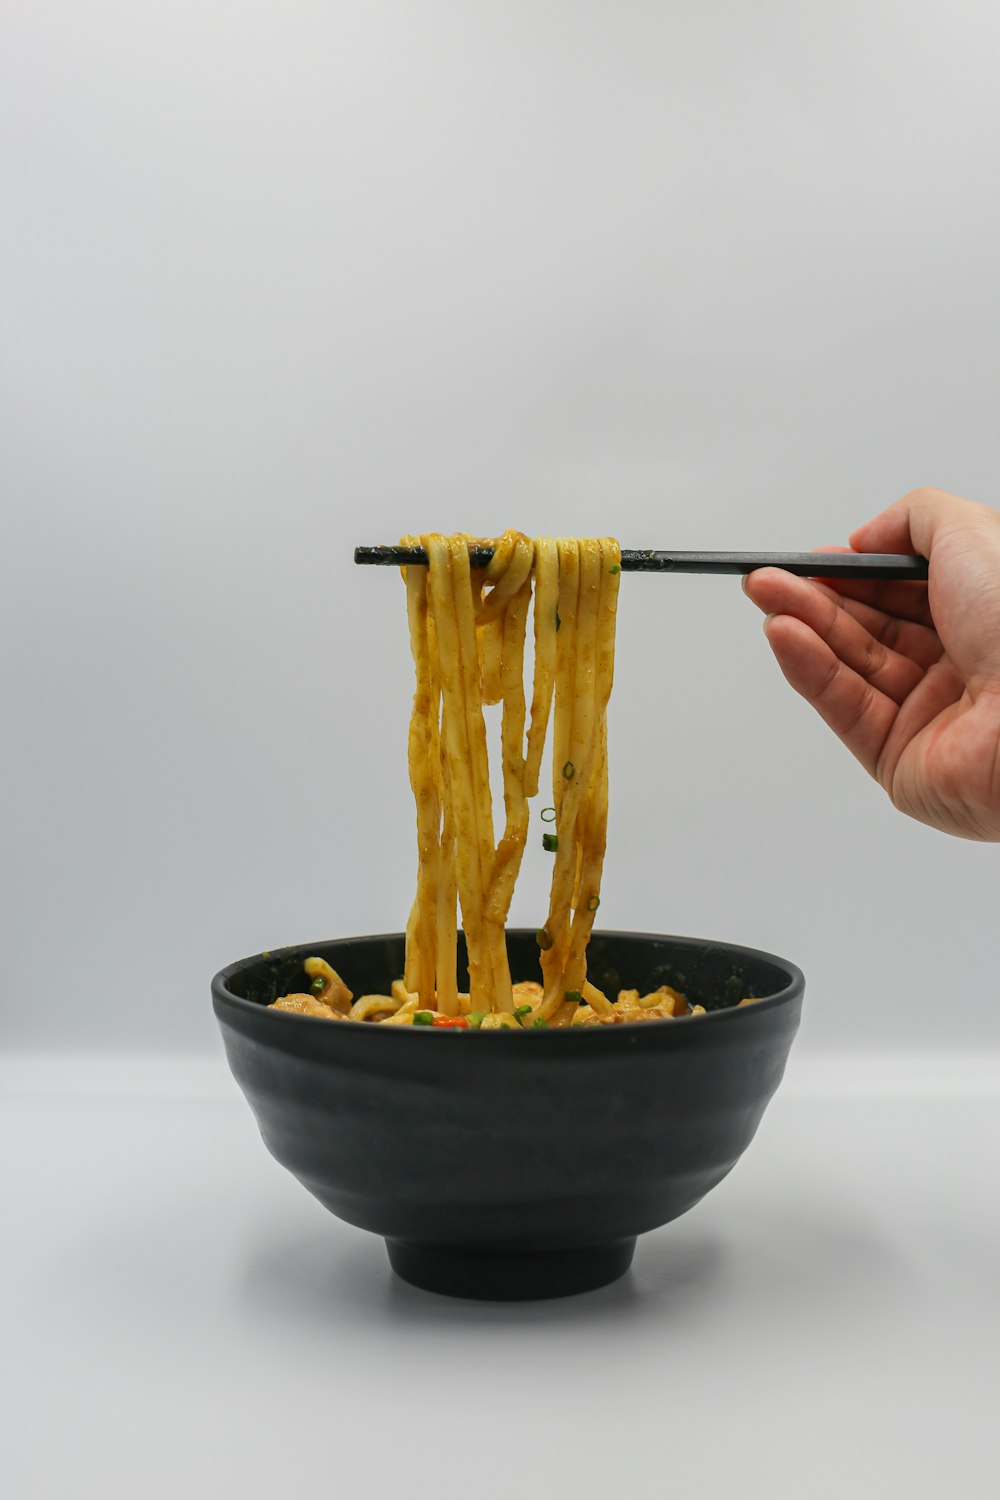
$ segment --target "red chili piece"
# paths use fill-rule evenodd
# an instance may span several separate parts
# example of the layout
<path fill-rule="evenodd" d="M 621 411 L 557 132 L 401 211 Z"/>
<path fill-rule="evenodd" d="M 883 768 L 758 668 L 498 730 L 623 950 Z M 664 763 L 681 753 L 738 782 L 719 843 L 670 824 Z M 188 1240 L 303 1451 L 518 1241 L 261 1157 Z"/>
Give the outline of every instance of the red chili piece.
<path fill-rule="evenodd" d="M 432 1022 L 432 1026 L 441 1027 L 455 1027 L 468 1028 L 469 1024 L 467 1018 L 462 1016 L 455 1017 L 443 1016 L 436 1016 Z"/>

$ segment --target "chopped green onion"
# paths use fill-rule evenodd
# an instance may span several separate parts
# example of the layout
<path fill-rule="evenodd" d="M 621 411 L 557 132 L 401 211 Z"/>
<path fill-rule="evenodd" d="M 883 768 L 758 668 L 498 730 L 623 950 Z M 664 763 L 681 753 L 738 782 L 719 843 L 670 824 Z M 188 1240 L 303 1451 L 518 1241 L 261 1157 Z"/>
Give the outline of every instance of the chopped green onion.
<path fill-rule="evenodd" d="M 467 1019 L 470 1027 L 476 1029 L 480 1028 L 485 1017 L 485 1013 L 477 1012 L 469 1012 Z"/>
<path fill-rule="evenodd" d="M 568 1003 L 570 1002 L 578 1004 L 582 1003 L 582 993 L 578 990 L 567 990 L 564 994 L 564 1001 Z"/>
<path fill-rule="evenodd" d="M 548 1023 L 544 1018 L 539 1016 L 535 1018 L 532 1024 L 533 1029 L 543 1028 L 547 1027 Z"/>
<path fill-rule="evenodd" d="M 433 1013 L 429 1011 L 419 1011 L 414 1013 L 413 1020 L 413 1025 L 429 1026 L 433 1024 Z"/>
<path fill-rule="evenodd" d="M 513 1013 L 517 1018 L 531 1013 L 532 1007 L 530 1003 L 516 1007 Z"/>
<path fill-rule="evenodd" d="M 613 575 L 620 574 L 621 570 L 621 563 L 615 563 L 609 567 L 608 572 Z"/>
<path fill-rule="evenodd" d="M 556 809 L 553 807 L 546 807 L 541 810 L 540 817 L 543 822 L 551 823 L 556 821 Z"/>
<path fill-rule="evenodd" d="M 591 912 L 596 911 L 600 904 L 600 899 L 597 895 L 593 895 L 589 900 L 587 904 L 587 910 Z"/>
<path fill-rule="evenodd" d="M 539 947 L 543 951 L 548 951 L 553 945 L 553 940 L 547 928 L 543 927 L 536 932 L 536 941 Z"/>
<path fill-rule="evenodd" d="M 564 779 L 572 780 L 575 774 L 575 767 L 572 761 L 567 760 L 562 767 L 562 775 Z"/>
<path fill-rule="evenodd" d="M 555 834 L 543 833 L 542 840 L 543 849 L 547 852 L 556 852 L 558 849 L 558 836 Z"/>
<path fill-rule="evenodd" d="M 326 982 L 322 976 L 317 976 L 312 980 L 311 987 L 312 991 L 317 994 L 321 993 L 324 988 Z"/>

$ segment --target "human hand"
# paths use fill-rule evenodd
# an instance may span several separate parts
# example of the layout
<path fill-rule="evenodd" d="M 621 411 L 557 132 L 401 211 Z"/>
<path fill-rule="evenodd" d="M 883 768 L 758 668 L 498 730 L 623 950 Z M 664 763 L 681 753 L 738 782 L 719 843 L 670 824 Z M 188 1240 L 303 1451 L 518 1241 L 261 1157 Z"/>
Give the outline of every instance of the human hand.
<path fill-rule="evenodd" d="M 805 697 L 904 813 L 940 830 L 970 839 L 1000 842 L 1000 511 L 936 490 L 916 490 L 855 531 L 843 551 L 917 553 L 929 558 L 929 583 L 803 579 L 774 568 L 762 568 L 746 577 L 744 591 L 766 615 L 765 632 L 787 682 Z"/>

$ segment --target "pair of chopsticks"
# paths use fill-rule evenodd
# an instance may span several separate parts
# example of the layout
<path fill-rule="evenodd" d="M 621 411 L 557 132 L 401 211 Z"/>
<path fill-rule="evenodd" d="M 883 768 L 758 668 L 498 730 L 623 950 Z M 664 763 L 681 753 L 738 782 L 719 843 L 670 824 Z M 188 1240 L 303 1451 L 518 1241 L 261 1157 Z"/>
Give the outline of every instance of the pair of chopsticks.
<path fill-rule="evenodd" d="M 622 572 L 721 574 L 746 574 L 763 567 L 776 567 L 800 576 L 826 578 L 921 581 L 928 578 L 928 560 L 916 555 L 795 552 L 780 553 L 623 550 L 621 554 Z M 355 564 L 381 566 L 427 565 L 427 554 L 421 547 L 378 546 L 355 548 Z M 472 567 L 486 567 L 492 559 L 493 548 L 470 548 L 469 560 Z"/>

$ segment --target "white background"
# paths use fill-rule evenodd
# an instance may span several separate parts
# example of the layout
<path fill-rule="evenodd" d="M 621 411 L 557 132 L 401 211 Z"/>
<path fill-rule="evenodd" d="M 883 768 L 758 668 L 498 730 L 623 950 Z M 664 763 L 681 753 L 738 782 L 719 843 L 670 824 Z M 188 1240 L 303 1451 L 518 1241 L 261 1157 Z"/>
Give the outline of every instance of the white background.
<path fill-rule="evenodd" d="M 681 1480 L 686 1494 L 993 1496 L 998 1228 L 993 1202 L 998 1114 L 997 848 L 950 841 L 902 818 L 783 682 L 735 579 L 623 578 L 611 735 L 612 821 L 601 915 L 606 925 L 732 939 L 784 953 L 807 972 L 807 1010 L 786 1086 L 734 1178 L 678 1226 L 644 1238 L 632 1279 L 546 1311 L 462 1309 L 395 1284 L 374 1241 L 335 1223 L 267 1158 L 225 1072 L 207 993 L 214 969 L 265 946 L 402 927 L 414 884 L 413 815 L 404 767 L 410 672 L 399 578 L 352 568 L 352 547 L 426 529 L 617 535 L 625 546 L 799 549 L 830 541 L 922 482 L 1000 503 L 1000 14 L 987 0 L 623 1 L 443 0 L 5 0 L 0 17 L 0 331 L 3 890 L 2 1039 L 11 1057 L 4 1084 L 3 1413 L 18 1500 L 88 1492 L 251 1496 L 347 1483 L 361 1496 L 434 1480 L 435 1493 L 657 1496 Z M 549 866 L 533 848 L 512 919 L 536 925 Z M 167 1070 L 158 1089 L 127 1059 L 154 1052 Z M 940 1075 L 942 1048 L 967 1057 Z"/>
<path fill-rule="evenodd" d="M 1000 20 L 989 4 L 501 4 L 15 3 L 4 6 L 4 489 L 5 821 L 9 829 L 3 1032 L 11 1047 L 217 1048 L 206 982 L 223 963 L 266 946 L 403 926 L 414 886 L 414 829 L 404 752 L 411 674 L 399 577 L 353 569 L 352 546 L 426 529 L 618 535 L 624 546 L 794 548 L 844 540 L 850 528 L 919 482 L 998 502 Z M 601 917 L 606 925 L 732 939 L 781 952 L 804 967 L 810 987 L 801 1046 L 938 1045 L 943 1021 L 967 1041 L 1000 1039 L 996 973 L 997 854 L 906 824 L 784 684 L 735 579 L 629 578 L 624 581 L 612 730 L 612 825 Z M 537 850 L 514 902 L 513 920 L 537 924 L 549 866 Z"/>

